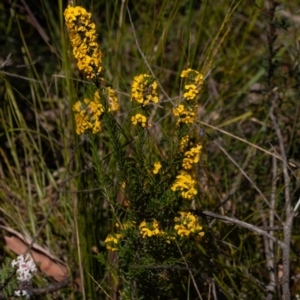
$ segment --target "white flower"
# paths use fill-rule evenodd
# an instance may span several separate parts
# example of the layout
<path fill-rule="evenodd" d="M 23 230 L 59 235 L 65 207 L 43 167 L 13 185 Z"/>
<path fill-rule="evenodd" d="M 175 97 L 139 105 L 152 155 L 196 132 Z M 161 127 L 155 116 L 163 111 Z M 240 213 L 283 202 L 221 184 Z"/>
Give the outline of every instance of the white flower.
<path fill-rule="evenodd" d="M 25 255 L 21 255 L 11 262 L 12 267 L 17 268 L 16 273 L 17 271 L 17 277 L 18 281 L 22 284 L 22 282 L 30 282 L 32 278 L 33 275 L 37 270 L 35 263 L 32 258 L 28 253 L 25 257 Z M 24 297 L 29 298 L 29 294 L 27 290 L 25 289 L 23 290 L 17 290 L 14 292 L 16 297 Z"/>
<path fill-rule="evenodd" d="M 20 297 L 26 297 L 28 300 L 29 296 L 29 295 L 27 291 L 25 290 L 18 290 L 14 292 L 15 296 Z"/>
<path fill-rule="evenodd" d="M 32 258 L 28 253 L 25 258 L 24 255 L 22 255 L 18 256 L 16 260 L 13 260 L 11 264 L 13 267 L 17 267 L 18 280 L 21 281 L 30 281 L 32 277 L 32 273 L 35 273 L 37 270 L 35 263 Z"/>

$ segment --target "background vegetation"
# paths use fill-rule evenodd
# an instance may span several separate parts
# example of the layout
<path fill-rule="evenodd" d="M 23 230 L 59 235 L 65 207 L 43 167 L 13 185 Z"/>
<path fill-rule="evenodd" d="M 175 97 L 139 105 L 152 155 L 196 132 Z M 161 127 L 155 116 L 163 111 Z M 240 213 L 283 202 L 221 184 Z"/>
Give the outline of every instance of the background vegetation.
<path fill-rule="evenodd" d="M 147 67 L 136 44 L 136 40 L 158 79 L 170 97 L 178 96 L 181 70 L 187 67 L 207 71 L 204 88 L 198 107 L 199 119 L 199 134 L 202 138 L 203 150 L 198 170 L 200 199 L 193 207 L 205 229 L 205 239 L 200 243 L 210 263 L 201 271 L 201 292 L 203 299 L 281 299 L 284 262 L 284 254 L 279 244 L 236 223 L 226 223 L 212 215 L 225 216 L 243 221 L 263 229 L 275 238 L 288 244 L 291 271 L 288 280 L 292 300 L 299 292 L 299 221 L 295 207 L 299 199 L 300 135 L 299 67 L 300 1 L 213 1 L 141 1 L 75 1 L 92 13 L 96 24 L 107 80 L 118 92 L 121 108 L 117 117 L 120 122 L 127 119 L 134 108 L 130 103 L 130 84 L 135 75 L 147 72 Z M 61 263 L 59 269 L 66 268 L 60 278 L 56 273 L 41 271 L 35 276 L 34 287 L 39 288 L 63 282 L 47 299 L 111 299 L 117 299 L 118 279 L 99 262 L 99 253 L 104 253 L 108 261 L 115 260 L 115 254 L 106 252 L 104 241 L 112 226 L 108 203 L 104 201 L 99 192 L 90 147 L 85 138 L 76 136 L 71 106 L 79 99 L 91 93 L 91 85 L 82 78 L 72 57 L 63 17 L 66 1 L 5 1 L 0 2 L 0 141 L 0 215 L 1 233 L 0 261 L 17 254 L 25 238 L 30 236 L 42 249 L 38 250 L 54 265 Z M 293 218 L 290 241 L 284 229 L 289 207 Z M 155 119 L 164 118 L 170 110 L 171 106 L 155 111 Z M 172 123 L 161 121 L 160 131 L 166 134 L 172 131 Z M 128 18 L 127 5 L 132 17 L 134 32 Z M 97 142 L 101 152 L 105 136 Z M 117 192 L 118 201 L 123 201 L 122 194 Z M 75 279 L 76 284 L 67 284 Z"/>

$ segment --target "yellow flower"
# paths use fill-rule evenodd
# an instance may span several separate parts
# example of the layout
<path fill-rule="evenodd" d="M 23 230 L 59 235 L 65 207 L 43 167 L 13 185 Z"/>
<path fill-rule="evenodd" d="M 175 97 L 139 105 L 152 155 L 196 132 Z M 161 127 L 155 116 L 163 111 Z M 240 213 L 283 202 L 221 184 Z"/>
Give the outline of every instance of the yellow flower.
<path fill-rule="evenodd" d="M 204 78 L 203 74 L 202 74 L 197 71 L 190 68 L 187 69 L 182 71 L 181 76 L 183 78 L 187 78 L 188 84 L 185 84 L 184 88 L 185 92 L 184 91 L 183 97 L 187 100 L 194 100 L 197 95 L 202 87 L 203 85 Z"/>
<path fill-rule="evenodd" d="M 181 76 L 183 78 L 187 78 L 194 81 L 197 85 L 201 85 L 203 84 L 204 76 L 199 72 L 193 69 L 189 68 L 187 69 L 182 71 Z"/>
<path fill-rule="evenodd" d="M 184 87 L 185 90 L 188 90 L 183 94 L 184 98 L 188 100 L 192 100 L 197 96 L 198 92 L 197 88 L 195 84 L 186 84 Z"/>
<path fill-rule="evenodd" d="M 83 7 L 78 6 L 74 7 L 69 5 L 65 10 L 64 14 L 65 18 L 65 22 L 68 29 L 69 33 L 70 40 L 73 48 L 73 53 L 77 61 L 77 65 L 79 69 L 85 73 L 87 79 L 92 79 L 101 74 L 102 70 L 102 54 L 99 48 L 99 45 L 95 42 L 97 38 L 96 30 L 95 29 L 96 25 L 91 20 L 91 14 L 86 11 Z"/>
<path fill-rule="evenodd" d="M 82 114 L 78 113 L 80 114 L 75 114 L 76 132 L 79 135 L 85 133 L 85 131 L 86 131 L 92 127 L 92 125 L 89 121 L 88 123 L 88 117 L 86 115 Z"/>
<path fill-rule="evenodd" d="M 140 123 L 142 127 L 146 127 L 147 125 L 147 119 L 144 115 L 140 114 L 136 114 L 135 116 L 132 116 L 131 120 L 133 124 L 134 125 L 138 125 L 136 124 Z"/>
<path fill-rule="evenodd" d="M 159 235 L 162 233 L 159 228 L 158 223 L 156 219 L 154 219 L 152 224 L 148 224 L 145 220 L 141 222 L 141 223 L 139 226 L 140 233 L 144 239 L 146 237 L 151 237 L 155 235 Z"/>
<path fill-rule="evenodd" d="M 89 130 L 91 130 L 94 134 L 99 132 L 100 130 L 101 132 L 101 125 L 100 118 L 104 110 L 104 108 L 100 102 L 96 101 L 90 101 L 92 100 L 86 98 L 82 101 L 77 101 L 73 106 L 73 111 L 75 111 L 75 113 L 76 133 L 79 135 L 84 133 Z"/>
<path fill-rule="evenodd" d="M 195 118 L 195 114 L 194 112 L 189 110 L 184 107 L 184 105 L 180 104 L 178 107 L 173 109 L 173 115 L 178 117 L 177 124 L 178 125 L 181 123 L 193 123 Z"/>
<path fill-rule="evenodd" d="M 122 237 L 122 235 L 120 234 L 113 234 L 115 235 L 109 234 L 105 240 L 104 243 L 106 244 L 106 248 L 109 250 L 113 251 L 117 251 L 118 249 L 118 245 L 119 241 Z"/>
<path fill-rule="evenodd" d="M 115 92 L 112 88 L 108 87 L 107 86 L 108 98 L 108 102 L 110 107 L 112 111 L 117 111 L 119 109 L 119 105 L 118 100 L 116 96 Z"/>
<path fill-rule="evenodd" d="M 189 142 L 189 135 L 185 135 L 180 141 L 179 146 L 179 151 L 182 152 L 184 151 L 187 146 Z"/>
<path fill-rule="evenodd" d="M 200 86 L 203 85 L 204 78 L 203 74 L 196 72 L 198 73 L 195 78 L 195 80 L 196 84 Z"/>
<path fill-rule="evenodd" d="M 157 90 L 158 86 L 156 81 L 149 75 L 145 74 L 141 74 L 134 77 L 131 88 L 132 90 L 131 101 L 133 101 L 141 104 L 144 106 L 146 105 L 150 102 L 158 103 L 158 97 Z"/>
<path fill-rule="evenodd" d="M 204 232 L 200 231 L 202 230 L 202 226 L 199 225 L 197 219 L 194 215 L 189 212 L 179 212 L 180 216 L 181 217 L 175 217 L 174 219 L 175 223 L 177 223 L 174 227 L 174 228 L 177 232 L 178 235 L 182 237 L 184 236 L 188 236 L 192 234 L 196 235 L 198 238 L 203 236 Z"/>
<path fill-rule="evenodd" d="M 174 191 L 174 192 L 179 190 L 181 192 L 181 196 L 186 199 L 191 199 L 197 194 L 197 190 L 195 188 L 196 181 L 193 179 L 192 179 L 191 175 L 186 172 L 182 170 L 178 173 L 180 174 L 176 176 L 176 180 L 175 181 L 171 187 L 171 190 Z"/>
<path fill-rule="evenodd" d="M 109 107 L 108 111 L 117 111 L 119 109 L 119 105 L 118 100 L 116 96 L 115 92 L 111 87 L 107 87 L 106 90 L 107 91 L 108 103 Z M 100 96 L 98 91 L 96 91 L 94 95 L 94 101 L 96 102 L 100 102 Z"/>
<path fill-rule="evenodd" d="M 187 69 L 182 71 L 181 76 L 183 78 L 187 78 L 189 75 L 193 70 L 190 68 Z"/>
<path fill-rule="evenodd" d="M 154 174 L 158 174 L 158 173 L 162 166 L 160 162 L 156 162 L 155 164 L 154 162 L 154 168 L 153 172 Z"/>
<path fill-rule="evenodd" d="M 198 144 L 196 146 L 191 148 L 190 150 L 185 152 L 184 155 L 183 161 L 182 165 L 184 169 L 188 170 L 192 168 L 192 165 L 198 163 L 199 161 L 199 155 L 202 148 L 202 145 Z"/>

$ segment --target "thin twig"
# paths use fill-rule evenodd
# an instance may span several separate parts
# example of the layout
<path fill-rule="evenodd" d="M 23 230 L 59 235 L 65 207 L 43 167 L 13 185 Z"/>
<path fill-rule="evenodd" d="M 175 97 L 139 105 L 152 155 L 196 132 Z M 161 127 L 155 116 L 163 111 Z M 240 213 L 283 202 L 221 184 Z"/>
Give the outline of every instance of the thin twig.
<path fill-rule="evenodd" d="M 266 287 L 268 292 L 267 295 L 266 300 L 272 300 L 276 285 L 275 275 L 276 265 L 275 257 L 274 252 L 274 242 L 271 240 L 266 240 L 266 237 L 265 240 L 265 249 L 268 271 L 269 269 L 269 283 Z M 271 165 L 273 165 L 272 169 L 273 171 L 271 193 L 271 205 L 272 209 L 270 209 L 269 214 L 269 226 L 272 227 L 274 226 L 274 214 L 273 212 L 275 208 L 276 189 L 277 177 L 277 161 L 275 157 L 272 158 L 273 164 Z M 270 235 L 274 236 L 274 232 L 272 231 L 271 230 Z M 261 215 L 264 217 L 264 214 Z"/>
<path fill-rule="evenodd" d="M 259 227 L 256 226 L 237 219 L 232 217 L 229 217 L 217 214 L 209 211 L 203 210 L 197 210 L 193 212 L 196 213 L 194 214 L 201 216 L 206 216 L 214 218 L 223 221 L 236 224 L 237 225 L 246 228 L 259 234 L 265 236 L 276 243 L 278 243 L 281 247 L 283 249 L 287 248 L 287 245 L 283 242 L 279 240 L 275 237 L 271 235 L 270 234 Z"/>
<path fill-rule="evenodd" d="M 105 290 L 93 277 L 89 272 L 88 274 L 93 281 L 105 294 L 109 299 L 114 300 L 112 298 Z"/>
<path fill-rule="evenodd" d="M 42 288 L 35 288 L 31 290 L 32 295 L 36 296 L 49 294 L 57 291 L 68 286 L 70 283 L 72 278 L 68 277 L 63 280 L 59 282 L 52 284 Z M 0 299 L 8 299 L 7 296 L 6 298 L 2 292 L 0 292 Z"/>
<path fill-rule="evenodd" d="M 180 253 L 183 260 L 185 264 L 188 269 L 190 275 L 193 282 L 193 284 L 200 299 L 203 300 L 203 299 L 200 293 L 197 285 L 193 275 L 189 267 L 185 258 L 184 257 L 179 245 L 178 244 L 176 240 L 175 241 L 175 242 Z"/>
<path fill-rule="evenodd" d="M 138 50 L 144 62 L 151 74 L 156 80 L 159 87 L 166 98 L 171 102 L 173 106 L 175 106 L 174 102 L 172 100 L 163 88 L 153 71 L 147 60 L 147 59 L 140 46 L 137 38 L 135 28 L 132 19 L 130 11 L 128 7 L 128 6 L 126 7 L 129 18 L 130 23 L 132 28 L 133 36 Z"/>
<path fill-rule="evenodd" d="M 297 203 L 294 208 L 293 213 L 294 211 L 294 215 L 296 213 L 300 205 L 300 197 Z"/>
<path fill-rule="evenodd" d="M 220 144 L 215 141 L 213 141 L 222 151 L 229 159 L 240 171 L 247 179 L 252 185 L 256 191 L 257 191 L 262 198 L 269 207 L 271 210 L 271 205 L 267 199 L 266 198 L 261 191 L 254 182 L 246 173 L 239 165 L 229 154 Z M 273 209 L 274 213 L 274 214 L 279 221 L 282 222 L 281 219 L 275 211 Z"/>
<path fill-rule="evenodd" d="M 197 272 L 198 270 L 193 268 L 177 266 L 175 265 L 132 265 L 131 268 L 136 269 L 144 269 L 142 268 L 149 269 L 166 269 L 175 270 L 192 271 Z"/>
<path fill-rule="evenodd" d="M 283 159 L 281 156 L 271 152 L 263 148 L 248 141 L 233 134 L 214 126 L 202 121 L 198 122 L 203 125 L 218 131 L 229 136 L 233 138 L 249 145 L 269 155 L 273 156 L 282 161 Z M 293 161 L 294 160 L 289 160 L 288 163 L 291 167 L 296 168 L 300 165 L 298 163 Z"/>
<path fill-rule="evenodd" d="M 22 79 L 33 82 L 42 83 L 42 81 L 41 81 L 27 77 L 22 76 L 17 74 L 10 73 L 5 71 L 0 71 L 0 74 L 3 74 L 8 76 L 15 77 L 21 79 Z"/>
<path fill-rule="evenodd" d="M 293 217 L 294 216 L 291 204 L 290 187 L 290 177 L 288 171 L 288 166 L 286 154 L 282 135 L 274 113 L 277 98 L 278 98 L 277 94 L 273 94 L 272 103 L 269 114 L 273 124 L 279 143 L 280 150 L 282 158 L 283 170 L 285 201 L 285 208 L 286 218 L 284 223 L 284 227 L 283 231 L 284 235 L 284 242 L 288 247 L 283 248 L 282 255 L 283 271 L 282 282 L 282 294 L 283 300 L 290 300 L 290 290 L 289 286 L 290 280 L 290 247 L 291 237 L 292 231 Z"/>

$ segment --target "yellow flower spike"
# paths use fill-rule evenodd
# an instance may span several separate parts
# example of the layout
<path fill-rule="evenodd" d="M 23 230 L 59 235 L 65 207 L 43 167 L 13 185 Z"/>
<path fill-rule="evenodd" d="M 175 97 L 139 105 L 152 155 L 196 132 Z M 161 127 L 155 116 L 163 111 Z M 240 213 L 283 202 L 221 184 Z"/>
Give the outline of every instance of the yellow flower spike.
<path fill-rule="evenodd" d="M 187 69 L 182 71 L 181 76 L 183 78 L 187 78 L 187 82 L 184 87 L 185 92 L 184 92 L 183 96 L 187 101 L 194 100 L 202 87 L 204 79 L 204 75 L 199 72 L 190 68 Z"/>
<path fill-rule="evenodd" d="M 154 162 L 154 168 L 153 172 L 154 174 L 158 174 L 158 173 L 162 166 L 160 162 L 156 162 L 155 164 Z"/>
<path fill-rule="evenodd" d="M 93 134 L 95 134 L 101 131 L 101 125 L 100 118 L 103 112 L 104 112 L 104 108 L 100 102 L 96 100 L 97 101 L 92 101 L 86 98 L 82 101 L 77 101 L 73 106 L 73 110 L 75 113 L 76 133 L 79 135 L 84 133 L 87 131 L 91 130 Z"/>
<path fill-rule="evenodd" d="M 193 164 L 195 164 L 199 162 L 199 155 L 202 148 L 202 145 L 198 144 L 196 146 L 191 148 L 190 150 L 185 152 L 184 155 L 182 166 L 183 168 L 187 170 L 191 169 Z"/>
<path fill-rule="evenodd" d="M 68 28 L 70 40 L 73 48 L 73 52 L 74 56 L 77 60 L 77 65 L 79 69 L 85 73 L 87 79 L 92 79 L 100 75 L 102 71 L 102 54 L 97 43 L 95 43 L 97 36 L 95 28 L 97 26 L 91 20 L 91 14 L 87 12 L 84 8 L 79 6 L 73 7 L 69 5 L 65 10 L 64 14 L 65 18 L 66 27 Z"/>
<path fill-rule="evenodd" d="M 188 145 L 190 139 L 189 135 L 186 135 L 180 140 L 179 145 L 179 151 L 182 152 L 185 150 Z"/>

